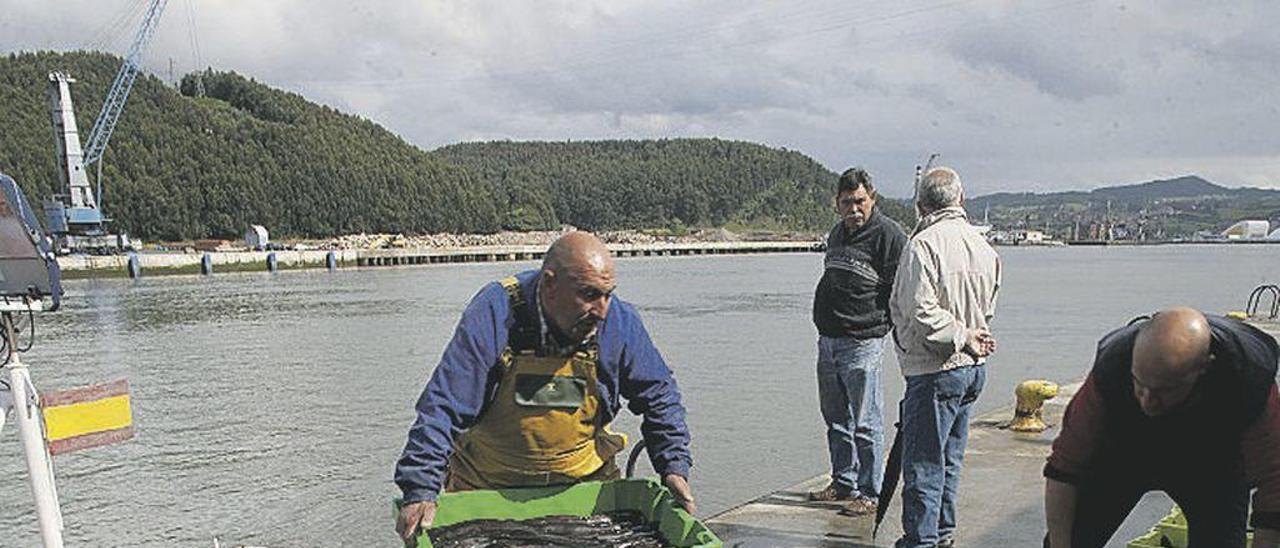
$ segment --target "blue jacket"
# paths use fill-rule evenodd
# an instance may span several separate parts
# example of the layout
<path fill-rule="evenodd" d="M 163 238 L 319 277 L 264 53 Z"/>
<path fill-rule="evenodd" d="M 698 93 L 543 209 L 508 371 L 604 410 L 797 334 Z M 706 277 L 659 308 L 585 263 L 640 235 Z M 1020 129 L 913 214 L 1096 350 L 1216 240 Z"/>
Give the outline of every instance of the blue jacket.
<path fill-rule="evenodd" d="M 407 444 L 396 466 L 395 479 L 407 502 L 435 500 L 442 487 L 443 477 L 456 435 L 474 425 L 482 408 L 492 395 L 501 376 L 499 357 L 508 342 L 508 333 L 516 324 L 507 292 L 496 282 L 488 284 L 470 301 L 442 357 L 416 404 L 417 417 L 409 432 Z M 691 462 L 684 406 L 672 373 L 655 347 L 633 306 L 614 296 L 605 319 L 597 328 L 600 357 L 597 377 L 605 423 L 611 422 L 620 409 L 623 397 L 634 414 L 644 416 L 641 429 L 654 470 L 661 475 L 672 473 L 687 477 Z M 536 310 L 535 291 L 539 270 L 517 274 L 529 310 Z"/>

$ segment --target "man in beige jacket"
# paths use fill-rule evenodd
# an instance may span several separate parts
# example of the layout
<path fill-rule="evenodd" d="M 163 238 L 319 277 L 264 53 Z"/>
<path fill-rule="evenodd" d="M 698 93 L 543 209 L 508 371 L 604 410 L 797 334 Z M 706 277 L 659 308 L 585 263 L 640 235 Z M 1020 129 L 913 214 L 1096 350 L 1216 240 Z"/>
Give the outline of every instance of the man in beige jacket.
<path fill-rule="evenodd" d="M 929 170 L 918 183 L 916 205 L 920 219 L 900 260 L 889 305 L 899 363 L 906 379 L 906 390 L 900 408 L 903 486 L 903 535 L 894 546 L 901 548 L 953 546 L 956 525 L 955 504 L 971 409 L 985 382 L 985 360 L 995 350 L 996 342 L 989 330 L 1001 277 L 1001 265 L 996 253 L 965 217 L 961 179 L 953 169 L 941 167 Z"/>

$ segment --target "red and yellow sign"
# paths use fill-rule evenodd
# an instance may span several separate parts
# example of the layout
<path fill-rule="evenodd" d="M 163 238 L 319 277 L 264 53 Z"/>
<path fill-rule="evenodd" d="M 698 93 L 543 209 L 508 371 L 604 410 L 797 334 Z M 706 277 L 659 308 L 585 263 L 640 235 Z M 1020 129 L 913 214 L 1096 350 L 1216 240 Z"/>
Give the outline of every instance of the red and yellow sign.
<path fill-rule="evenodd" d="M 49 452 L 53 455 L 111 444 L 132 438 L 134 434 L 131 411 L 128 381 L 121 379 L 103 384 L 45 393 L 40 398 Z"/>

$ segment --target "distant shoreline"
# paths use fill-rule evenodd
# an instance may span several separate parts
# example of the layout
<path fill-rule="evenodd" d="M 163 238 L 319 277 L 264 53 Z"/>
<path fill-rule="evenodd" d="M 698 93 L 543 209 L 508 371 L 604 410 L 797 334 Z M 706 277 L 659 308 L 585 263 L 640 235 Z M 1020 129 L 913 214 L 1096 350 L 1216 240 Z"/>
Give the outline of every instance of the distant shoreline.
<path fill-rule="evenodd" d="M 74 255 L 59 257 L 60 267 L 66 278 L 125 277 L 130 275 L 129 260 L 134 257 L 141 276 L 207 274 L 233 272 L 271 272 L 285 270 L 327 268 L 331 263 L 335 269 L 441 264 L 540 260 L 549 244 L 564 232 L 539 232 L 535 233 L 502 233 L 491 235 L 437 235 L 410 237 L 395 235 L 366 235 L 348 236 L 326 242 L 291 244 L 292 249 L 248 250 L 244 247 L 198 250 L 187 244 L 184 249 L 149 249 L 138 253 L 106 256 Z M 619 257 L 644 257 L 821 252 L 823 240 L 798 234 L 775 235 L 771 238 L 749 239 L 726 232 L 702 231 L 698 235 L 658 236 L 629 231 L 602 234 L 609 248 Z M 1051 240 L 1037 243 L 995 244 L 1002 248 L 1128 247 L 1138 246 L 1280 244 L 1280 240 L 1249 239 L 1245 240 L 1155 240 L 1139 241 Z M 230 242 L 206 240 L 224 245 Z"/>
<path fill-rule="evenodd" d="M 1158 240 L 1136 241 L 1122 240 L 1102 241 L 1086 240 L 1068 241 L 1064 242 L 1066 246 L 1142 246 L 1165 245 L 1245 245 L 1268 244 L 1280 244 L 1280 240 L 1254 239 L 1219 240 L 1188 240 L 1175 239 L 1171 240 Z"/>
<path fill-rule="evenodd" d="M 483 245 L 475 246 L 354 249 L 253 251 L 202 251 L 180 252 L 151 251 L 109 256 L 71 255 L 57 258 L 66 278 L 81 278 L 200 274 L 217 274 L 227 272 L 274 272 L 282 270 L 328 268 L 338 269 L 428 265 L 433 264 L 525 261 L 541 260 L 548 246 L 540 245 Z M 663 257 L 776 253 L 808 253 L 821 251 L 823 242 L 817 240 L 776 240 L 762 241 L 612 243 L 607 244 L 617 257 Z"/>
<path fill-rule="evenodd" d="M 504 231 L 493 233 L 436 233 L 413 235 L 398 233 L 369 233 L 347 234 L 324 239 L 287 238 L 267 244 L 267 250 L 294 250 L 299 251 L 330 250 L 425 249 L 444 249 L 507 246 L 548 246 L 564 234 L 580 229 L 567 225 L 559 230 L 525 231 Z M 677 229 L 635 229 L 593 232 L 606 244 L 631 245 L 687 244 L 723 242 L 770 242 L 813 241 L 821 239 L 826 233 L 721 227 L 717 228 Z M 220 239 L 203 239 L 194 241 L 158 242 L 144 246 L 143 252 L 174 252 L 185 253 L 218 251 L 222 252 L 255 250 L 247 241 Z"/>

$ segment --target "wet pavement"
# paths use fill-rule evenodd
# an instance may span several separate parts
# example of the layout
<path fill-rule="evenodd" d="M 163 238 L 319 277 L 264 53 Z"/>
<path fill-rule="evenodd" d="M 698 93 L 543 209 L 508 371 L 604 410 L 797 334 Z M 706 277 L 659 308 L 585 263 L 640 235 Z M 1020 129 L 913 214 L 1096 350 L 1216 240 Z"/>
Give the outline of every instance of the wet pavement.
<path fill-rule="evenodd" d="M 1080 384 L 1064 386 L 1057 397 L 1044 403 L 1044 418 L 1050 429 L 1038 434 L 1016 433 L 1003 428 L 1013 416 L 1013 395 L 986 394 L 982 397 L 1006 397 L 1010 403 L 1002 410 L 973 419 L 959 490 L 957 546 L 1041 546 L 1044 530 L 1042 469 L 1066 406 Z M 807 492 L 825 487 L 829 477 L 824 474 L 755 499 L 703 521 L 731 548 L 794 547 L 849 548 L 891 546 L 900 535 L 900 493 L 895 496 L 876 539 L 872 538 L 873 517 L 846 517 L 838 514 L 839 504 L 806 501 Z M 1122 547 L 1140 535 L 1169 512 L 1172 502 L 1161 492 L 1145 495 L 1107 546 Z M 1256 318 L 1248 322 L 1280 339 L 1280 320 Z M 886 433 L 886 447 L 892 438 L 892 431 Z"/>
<path fill-rule="evenodd" d="M 1058 397 L 1045 403 L 1044 418 L 1051 428 L 1040 434 L 1016 433 L 1003 428 L 1012 417 L 1012 395 L 1007 409 L 978 417 L 972 421 L 959 494 L 957 546 L 1040 546 L 1044 530 L 1042 469 L 1066 404 L 1079 385 L 1062 387 Z M 821 475 L 738 506 L 703 521 L 724 541 L 725 546 L 746 548 L 791 547 L 852 548 L 858 547 L 891 546 L 900 535 L 900 496 L 895 496 L 877 537 L 872 540 L 873 517 L 847 517 L 837 514 L 840 504 L 808 502 L 805 493 L 825 487 L 828 475 Z M 1131 526 L 1122 528 L 1111 544 L 1117 546 L 1138 535 L 1168 511 L 1169 504 L 1162 494 L 1148 495 L 1130 517 Z"/>

